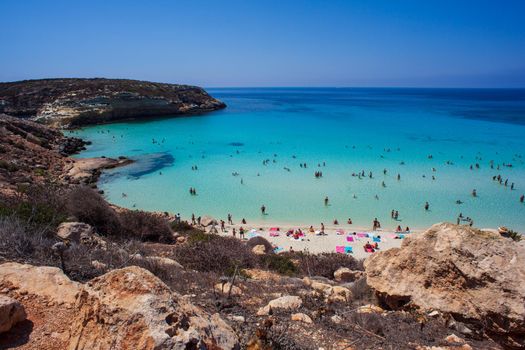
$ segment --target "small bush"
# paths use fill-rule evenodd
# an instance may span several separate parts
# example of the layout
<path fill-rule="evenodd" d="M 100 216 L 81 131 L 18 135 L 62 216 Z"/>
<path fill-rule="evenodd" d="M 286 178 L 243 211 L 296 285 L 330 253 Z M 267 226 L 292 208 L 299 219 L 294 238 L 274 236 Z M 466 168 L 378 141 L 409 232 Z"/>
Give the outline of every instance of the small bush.
<path fill-rule="evenodd" d="M 357 260 L 351 256 L 343 254 L 333 253 L 311 254 L 299 252 L 294 254 L 294 259 L 298 259 L 298 265 L 303 275 L 314 276 L 321 276 L 332 279 L 335 271 L 341 267 L 346 267 L 355 270 L 364 270 L 362 261 Z"/>
<path fill-rule="evenodd" d="M 118 215 L 109 205 L 100 194 L 87 187 L 76 187 L 70 191 L 67 197 L 66 204 L 68 214 L 73 216 L 80 221 L 92 225 L 101 235 L 113 235 L 117 236 L 122 233 L 122 229 Z"/>
<path fill-rule="evenodd" d="M 298 271 L 298 269 L 289 256 L 282 254 L 276 255 L 278 254 L 272 254 L 268 255 L 262 255 L 260 258 L 261 263 L 263 268 L 269 269 L 277 272 L 281 274 L 290 276 L 295 275 Z"/>
<path fill-rule="evenodd" d="M 172 232 L 168 222 L 166 219 L 152 213 L 141 211 L 127 211 L 129 210 L 123 212 L 119 215 L 121 224 L 122 235 L 129 237 L 133 237 L 142 241 L 151 241 L 168 243 L 172 241 Z"/>
<path fill-rule="evenodd" d="M 200 242 L 208 242 L 212 240 L 217 236 L 209 234 L 201 230 L 194 230 L 187 236 L 188 238 L 188 242 L 190 245 L 194 245 Z"/>
<path fill-rule="evenodd" d="M 257 258 L 246 245 L 237 239 L 230 237 L 224 237 L 212 234 L 203 234 L 195 235 L 190 236 L 189 243 L 185 245 L 177 247 L 174 252 L 174 258 L 180 263 L 187 268 L 208 272 L 215 272 L 225 274 L 233 269 L 237 266 L 240 268 L 250 268 L 256 265 Z"/>
<path fill-rule="evenodd" d="M 182 222 L 178 223 L 173 222 L 171 225 L 172 230 L 179 233 L 184 234 L 190 233 L 196 231 L 201 231 L 196 229 L 187 222 L 185 221 L 180 221 Z"/>
<path fill-rule="evenodd" d="M 517 232 L 513 230 L 509 230 L 507 234 L 506 235 L 510 238 L 517 242 L 521 241 L 522 237 L 522 235 Z"/>
<path fill-rule="evenodd" d="M 46 235 L 44 230 L 39 229 L 33 225 L 30 225 L 26 222 L 15 216 L 9 217 L 0 217 L 0 261 L 13 261 L 26 262 L 41 265 L 51 265 L 56 266 L 58 262 L 52 251 L 51 247 L 56 241 Z"/>
<path fill-rule="evenodd" d="M 0 206 L 0 216 L 14 216 L 20 219 L 30 225 L 38 225 L 47 227 L 47 231 L 53 231 L 59 224 L 65 220 L 66 216 L 66 211 L 62 200 L 63 192 L 52 185 L 46 186 L 37 186 L 19 187 L 16 197 L 3 197 Z"/>

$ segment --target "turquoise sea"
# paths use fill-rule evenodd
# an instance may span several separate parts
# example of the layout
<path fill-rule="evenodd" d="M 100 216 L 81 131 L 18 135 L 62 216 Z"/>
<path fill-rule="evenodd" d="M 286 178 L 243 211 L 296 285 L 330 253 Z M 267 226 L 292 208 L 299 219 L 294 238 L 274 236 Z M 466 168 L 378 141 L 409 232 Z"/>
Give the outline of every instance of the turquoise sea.
<path fill-rule="evenodd" d="M 109 201 L 124 207 L 179 213 L 187 219 L 192 213 L 226 219 L 227 213 L 232 213 L 235 221 L 243 217 L 250 222 L 311 224 L 330 223 L 336 218 L 343 224 L 350 217 L 356 225 L 368 227 L 376 216 L 386 228 L 404 227 L 423 228 L 440 221 L 455 221 L 459 213 L 472 218 L 476 227 L 495 227 L 503 225 L 520 230 L 525 230 L 525 205 L 518 200 L 525 190 L 525 89 L 406 89 L 316 88 L 226 88 L 207 90 L 229 106 L 224 110 L 197 116 L 158 119 L 145 122 L 127 122 L 83 128 L 73 133 L 94 143 L 78 157 L 129 156 L 137 161 L 131 166 L 108 171 L 102 176 L 100 184 Z M 498 175 L 509 182 L 507 187 L 491 178 Z M 399 210 L 398 221 L 391 219 L 391 209 Z M 264 203 L 268 215 L 261 215 L 260 208 Z M 322 171 L 323 178 L 314 178 L 315 171 Z M 189 187 L 195 187 L 197 196 L 190 195 Z M 351 174 L 363 171 L 366 175 L 360 178 Z M 329 206 L 324 205 L 325 195 L 329 197 Z M 428 212 L 423 208 L 427 200 L 430 206 Z M 474 188 L 478 197 L 470 195 Z"/>

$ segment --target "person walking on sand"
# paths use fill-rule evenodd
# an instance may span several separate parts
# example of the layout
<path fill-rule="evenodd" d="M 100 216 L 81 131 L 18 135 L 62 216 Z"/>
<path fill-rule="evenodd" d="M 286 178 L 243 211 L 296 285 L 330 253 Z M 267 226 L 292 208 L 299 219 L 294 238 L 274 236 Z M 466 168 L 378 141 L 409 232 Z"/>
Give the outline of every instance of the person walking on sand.
<path fill-rule="evenodd" d="M 220 222 L 221 232 L 225 232 L 225 221 L 221 219 Z"/>
<path fill-rule="evenodd" d="M 230 213 L 227 215 L 228 224 L 233 225 L 232 216 Z"/>
<path fill-rule="evenodd" d="M 324 223 L 321 223 L 321 228 L 320 233 L 321 235 L 325 235 L 325 228 Z"/>
<path fill-rule="evenodd" d="M 236 238 L 236 230 L 237 229 L 233 228 L 232 233 L 234 238 Z"/>
<path fill-rule="evenodd" d="M 195 215 L 193 212 L 191 216 L 192 225 L 196 225 Z"/>

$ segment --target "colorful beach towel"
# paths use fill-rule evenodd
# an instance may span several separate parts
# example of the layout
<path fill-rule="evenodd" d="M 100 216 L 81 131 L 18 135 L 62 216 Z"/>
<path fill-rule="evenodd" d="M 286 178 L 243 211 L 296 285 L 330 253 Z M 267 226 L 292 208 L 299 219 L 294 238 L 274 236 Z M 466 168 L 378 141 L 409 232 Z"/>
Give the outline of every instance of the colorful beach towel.
<path fill-rule="evenodd" d="M 345 233 L 345 231 L 341 229 L 337 229 L 339 230 L 336 230 L 336 234 L 339 235 L 344 235 Z"/>
<path fill-rule="evenodd" d="M 279 232 L 277 231 L 270 231 L 269 233 L 270 237 L 277 237 L 279 236 Z"/>
<path fill-rule="evenodd" d="M 377 243 L 381 242 L 381 238 L 379 237 L 373 237 L 373 242 L 379 242 Z"/>
<path fill-rule="evenodd" d="M 344 252 L 348 254 L 354 253 L 353 252 L 353 248 L 351 246 L 347 246 L 344 248 Z"/>
<path fill-rule="evenodd" d="M 345 247 L 343 246 L 336 246 L 335 251 L 336 249 L 336 253 L 345 253 Z"/>
<path fill-rule="evenodd" d="M 347 236 L 346 239 L 348 242 L 354 242 L 354 237 L 352 236 Z"/>
<path fill-rule="evenodd" d="M 278 253 L 284 250 L 283 249 L 282 247 L 277 247 L 275 248 L 274 249 L 274 253 Z"/>
<path fill-rule="evenodd" d="M 361 238 L 365 238 L 369 236 L 368 235 L 367 233 L 357 233 L 357 237 Z"/>

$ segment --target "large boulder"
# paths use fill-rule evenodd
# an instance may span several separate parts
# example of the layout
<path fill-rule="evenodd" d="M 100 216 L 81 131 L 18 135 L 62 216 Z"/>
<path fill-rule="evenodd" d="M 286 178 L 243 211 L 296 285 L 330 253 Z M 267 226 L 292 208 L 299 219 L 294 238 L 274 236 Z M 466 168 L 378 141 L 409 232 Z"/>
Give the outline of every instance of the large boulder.
<path fill-rule="evenodd" d="M 0 295 L 0 333 L 5 332 L 10 330 L 13 325 L 26 319 L 26 313 L 24 307 L 16 300 L 12 298 L 6 296 Z"/>
<path fill-rule="evenodd" d="M 485 333 L 504 344 L 525 346 L 525 249 L 511 240 L 492 232 L 481 231 L 469 227 L 443 223 L 435 225 L 425 232 L 405 239 L 402 246 L 374 254 L 365 261 L 367 283 L 375 290 L 383 306 L 395 309 L 409 303 L 425 310 L 437 310 L 450 315 L 456 320 L 467 323 L 474 330 Z"/>
<path fill-rule="evenodd" d="M 45 327 L 48 323 L 63 333 L 63 343 L 57 348 L 74 350 L 144 349 L 148 350 L 177 349 L 239 349 L 238 338 L 230 327 L 216 314 L 211 315 L 196 307 L 183 297 L 171 291 L 162 281 L 146 270 L 135 266 L 115 270 L 83 284 L 70 281 L 58 268 L 38 267 L 13 263 L 0 264 L 0 289 L 22 296 L 22 303 L 30 302 L 35 315 L 28 311 L 28 320 L 44 315 L 53 316 L 42 312 L 43 308 L 56 307 L 55 314 L 65 309 L 72 311 L 70 316 L 39 320 L 34 331 L 39 332 L 38 327 Z M 45 348 L 48 339 L 44 337 L 31 340 L 33 348 Z M 35 309 L 37 300 L 46 300 L 40 309 Z"/>
<path fill-rule="evenodd" d="M 207 227 L 213 225 L 218 225 L 218 224 L 217 220 L 216 220 L 210 216 L 208 216 L 206 215 L 201 218 L 200 224 L 205 227 Z"/>
<path fill-rule="evenodd" d="M 233 349 L 238 348 L 238 340 L 234 332 L 217 314 L 209 315 L 194 306 L 178 294 L 174 293 L 161 281 L 147 270 L 134 266 L 110 272 L 89 282 L 78 298 L 75 307 L 78 311 L 76 319 L 72 323 L 72 331 L 69 349 L 81 350 L 94 349 L 169 349 L 206 348 Z"/>
<path fill-rule="evenodd" d="M 60 304 L 73 305 L 81 288 L 81 284 L 70 280 L 59 268 L 43 266 L 34 266 L 26 264 L 12 263 L 5 263 L 0 265 L 0 289 L 12 290 L 16 291 L 19 295 L 37 295 L 47 300 L 56 304 Z"/>

